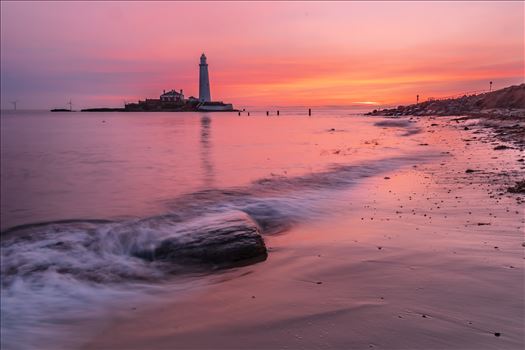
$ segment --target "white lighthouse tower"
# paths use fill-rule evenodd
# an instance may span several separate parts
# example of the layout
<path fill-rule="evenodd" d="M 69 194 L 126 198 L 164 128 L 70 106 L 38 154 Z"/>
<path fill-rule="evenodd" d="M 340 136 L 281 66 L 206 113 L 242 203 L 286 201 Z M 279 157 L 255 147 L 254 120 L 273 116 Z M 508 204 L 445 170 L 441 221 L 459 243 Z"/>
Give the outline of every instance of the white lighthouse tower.
<path fill-rule="evenodd" d="M 204 102 L 210 102 L 211 100 L 209 80 L 208 67 L 205 54 L 203 53 L 200 58 L 200 62 L 199 67 L 200 67 L 199 80 L 199 101 Z"/>

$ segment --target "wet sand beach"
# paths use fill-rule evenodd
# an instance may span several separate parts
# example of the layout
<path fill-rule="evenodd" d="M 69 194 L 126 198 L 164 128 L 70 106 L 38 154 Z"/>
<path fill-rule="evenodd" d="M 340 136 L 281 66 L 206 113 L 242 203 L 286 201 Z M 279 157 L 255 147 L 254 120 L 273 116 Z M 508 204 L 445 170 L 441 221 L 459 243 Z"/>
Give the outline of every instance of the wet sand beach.
<path fill-rule="evenodd" d="M 414 150 L 425 150 L 437 155 L 424 161 L 361 179 L 352 187 L 328 192 L 321 209 L 340 208 L 329 215 L 308 218 L 277 234 L 264 236 L 270 254 L 265 262 L 197 277 L 202 283 L 185 287 L 182 295 L 165 295 L 154 302 L 120 305 L 110 321 L 84 344 L 84 349 L 345 349 L 520 349 L 524 347 L 524 230 L 523 193 L 511 193 L 506 190 L 524 177 L 523 150 L 509 142 L 506 149 L 494 149 L 504 143 L 476 121 L 457 123 L 453 117 L 407 119 L 372 118 L 386 133 L 407 134 L 410 130 Z"/>
<path fill-rule="evenodd" d="M 524 1 L 42 1 L 1 1 L 0 198 L 0 350 L 525 350 L 525 158 Z"/>

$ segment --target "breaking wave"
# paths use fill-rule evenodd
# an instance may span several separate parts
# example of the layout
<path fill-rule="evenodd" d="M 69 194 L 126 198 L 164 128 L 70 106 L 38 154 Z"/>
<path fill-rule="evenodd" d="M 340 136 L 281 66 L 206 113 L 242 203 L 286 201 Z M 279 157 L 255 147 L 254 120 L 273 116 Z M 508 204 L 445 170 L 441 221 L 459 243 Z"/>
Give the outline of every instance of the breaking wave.
<path fill-rule="evenodd" d="M 183 272 L 187 268 L 185 260 L 167 262 L 146 258 L 148 252 L 153 252 L 163 240 L 171 238 L 188 243 L 198 236 L 217 234 L 214 229 L 243 214 L 245 225 L 254 225 L 262 235 L 274 234 L 285 231 L 296 223 L 321 217 L 335 208 L 322 205 L 335 197 L 337 190 L 356 184 L 360 179 L 382 174 L 410 164 L 419 163 L 429 158 L 429 154 L 368 161 L 353 165 L 335 166 L 327 171 L 295 177 L 274 177 L 261 179 L 245 187 L 222 189 L 209 189 L 187 194 L 167 202 L 168 212 L 164 215 L 125 221 L 91 220 L 71 220 L 22 225 L 2 232 L 0 249 L 2 261 L 1 274 L 3 287 L 8 286 L 18 278 L 36 278 L 47 273 L 67 275 L 72 278 L 98 283 L 116 283 L 130 280 L 149 281 L 165 277 L 170 274 Z"/>
<path fill-rule="evenodd" d="M 2 232 L 0 248 L 1 252 L 2 324 L 2 348 L 30 348 L 42 343 L 42 338 L 54 336 L 44 329 L 46 323 L 61 317 L 67 319 L 78 317 L 85 318 L 107 300 L 135 295 L 159 286 L 175 275 L 181 276 L 190 272 L 210 272 L 220 268 L 238 265 L 236 260 L 233 264 L 216 263 L 224 257 L 239 254 L 243 258 L 257 254 L 259 261 L 266 259 L 263 241 L 257 237 L 284 232 L 295 224 L 323 217 L 334 210 L 334 199 L 340 191 L 358 183 L 361 179 L 382 174 L 405 166 L 423 162 L 437 155 L 419 154 L 333 167 L 325 171 L 296 177 L 274 177 L 261 179 L 245 187 L 222 189 L 209 189 L 187 194 L 166 202 L 167 211 L 164 215 L 125 221 L 85 220 L 73 220 L 23 225 Z M 28 335 L 28 345 L 21 346 L 17 340 L 22 328 Z M 167 254 L 167 258 L 156 259 L 166 244 L 176 252 Z"/>

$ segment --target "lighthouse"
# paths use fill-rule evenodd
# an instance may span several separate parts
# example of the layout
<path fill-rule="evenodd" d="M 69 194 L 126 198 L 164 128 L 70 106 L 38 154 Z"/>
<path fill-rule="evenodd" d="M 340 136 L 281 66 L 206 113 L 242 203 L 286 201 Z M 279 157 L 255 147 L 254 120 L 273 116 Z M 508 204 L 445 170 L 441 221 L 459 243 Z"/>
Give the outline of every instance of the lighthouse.
<path fill-rule="evenodd" d="M 210 102 L 211 100 L 209 80 L 208 67 L 205 54 L 203 53 L 200 58 L 200 62 L 199 67 L 200 67 L 199 78 L 199 101 L 204 102 Z"/>

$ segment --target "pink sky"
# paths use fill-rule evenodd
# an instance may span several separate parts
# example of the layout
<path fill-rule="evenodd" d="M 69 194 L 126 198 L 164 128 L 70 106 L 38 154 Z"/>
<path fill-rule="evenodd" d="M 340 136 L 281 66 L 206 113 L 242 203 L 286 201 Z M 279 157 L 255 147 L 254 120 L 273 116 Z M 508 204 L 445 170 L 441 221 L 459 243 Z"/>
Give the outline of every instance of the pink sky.
<path fill-rule="evenodd" d="M 9 2 L 1 1 L 1 90 L 2 108 L 10 108 L 9 101 L 18 99 L 20 108 L 41 108 L 62 107 L 71 98 L 77 108 L 100 106 L 121 106 L 124 100 L 131 101 L 147 97 L 155 99 L 163 89 L 184 89 L 186 95 L 198 95 L 198 58 L 203 51 L 208 57 L 212 98 L 231 102 L 240 107 L 250 105 L 348 105 L 364 102 L 388 104 L 413 102 L 417 93 L 423 99 L 486 89 L 491 79 L 497 88 L 524 82 L 524 2 L 428 2 L 214 2 Z"/>

